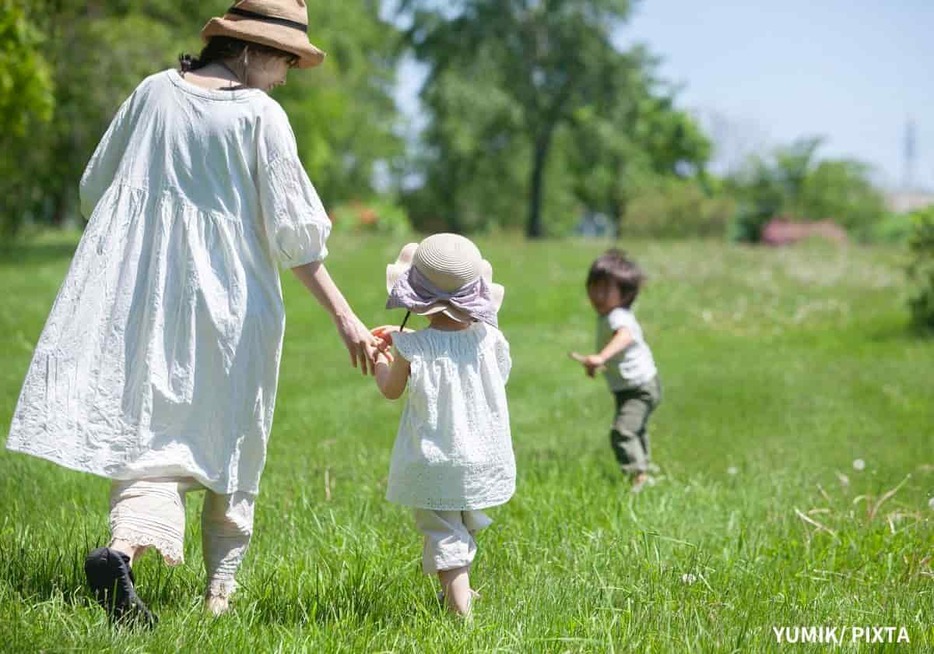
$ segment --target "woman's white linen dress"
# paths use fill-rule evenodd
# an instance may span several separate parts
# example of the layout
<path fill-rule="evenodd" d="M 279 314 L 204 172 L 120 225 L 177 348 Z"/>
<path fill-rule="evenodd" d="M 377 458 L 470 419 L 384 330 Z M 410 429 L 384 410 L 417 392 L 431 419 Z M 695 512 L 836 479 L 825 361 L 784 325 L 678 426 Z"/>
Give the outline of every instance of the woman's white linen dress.
<path fill-rule="evenodd" d="M 317 194 L 300 164 L 293 134 L 282 108 L 261 90 L 206 90 L 185 81 L 176 70 L 168 70 L 145 79 L 122 105 L 88 165 L 80 184 L 82 210 L 90 219 L 38 343 L 15 411 L 6 447 L 75 469 L 120 480 L 161 477 L 192 477 L 215 493 L 257 492 L 272 421 L 285 319 L 277 266 L 292 267 L 325 258 L 330 224 Z"/>
<path fill-rule="evenodd" d="M 445 331 L 429 328 L 414 332 L 393 334 L 393 345 L 410 364 L 407 397 L 391 458 L 387 497 L 390 502 L 433 511 L 471 511 L 504 504 L 515 493 L 516 473 L 505 387 L 511 368 L 509 345 L 501 331 L 478 321 L 462 331 Z"/>

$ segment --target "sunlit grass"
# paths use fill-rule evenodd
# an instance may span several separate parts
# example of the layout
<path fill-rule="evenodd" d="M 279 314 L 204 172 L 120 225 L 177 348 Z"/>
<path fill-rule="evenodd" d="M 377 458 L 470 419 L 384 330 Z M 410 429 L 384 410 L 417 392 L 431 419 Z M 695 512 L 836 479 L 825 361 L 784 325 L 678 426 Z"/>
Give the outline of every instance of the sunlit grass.
<path fill-rule="evenodd" d="M 82 556 L 107 538 L 107 482 L 3 451 L 0 458 L 0 651 L 517 651 L 779 651 L 772 626 L 906 626 L 912 652 L 934 647 L 934 508 L 934 343 L 908 334 L 900 250 L 807 247 L 774 251 L 703 242 L 626 244 L 652 278 L 636 307 L 661 369 L 665 400 L 653 420 L 652 441 L 663 479 L 640 496 L 630 496 L 613 463 L 607 432 L 613 403 L 602 383 L 586 379 L 565 353 L 589 348 L 595 328 L 582 285 L 588 263 L 606 245 L 583 240 L 527 244 L 516 237 L 479 240 L 507 292 L 500 323 L 511 342 L 515 368 L 508 388 L 520 481 L 515 499 L 490 513 L 496 522 L 483 533 L 473 579 L 482 594 L 473 624 L 463 625 L 439 611 L 433 582 L 419 573 L 420 542 L 406 510 L 383 501 L 389 457 L 401 404 L 383 401 L 372 382 L 351 369 L 328 319 L 292 278 L 284 278 L 288 324 L 275 425 L 257 512 L 256 534 L 240 577 L 243 586 L 231 614 L 211 621 L 199 611 L 202 585 L 197 495 L 191 498 L 185 565 L 170 571 L 150 555 L 139 564 L 140 591 L 162 620 L 153 633 L 114 632 L 82 588 Z M 0 278 L 6 301 L 0 307 L 0 424 L 8 425 L 33 346 L 68 263 L 68 240 L 2 252 Z M 345 237 L 332 243 L 331 272 L 368 325 L 402 318 L 384 310 L 384 265 L 395 258 L 402 243 Z"/>

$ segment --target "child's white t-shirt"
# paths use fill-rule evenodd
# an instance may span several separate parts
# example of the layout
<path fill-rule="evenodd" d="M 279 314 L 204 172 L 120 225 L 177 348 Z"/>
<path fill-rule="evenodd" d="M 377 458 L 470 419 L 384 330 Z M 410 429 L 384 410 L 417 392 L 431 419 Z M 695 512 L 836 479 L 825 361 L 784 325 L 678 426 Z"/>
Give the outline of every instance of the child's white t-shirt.
<path fill-rule="evenodd" d="M 429 328 L 414 332 L 394 334 L 394 344 L 399 354 L 410 362 L 407 397 L 391 459 L 387 499 L 394 503 L 434 510 L 477 510 L 505 503 L 514 494 L 516 474 L 505 387 L 511 367 L 508 342 L 500 331 L 478 321 L 465 330 L 449 332 Z"/>
<path fill-rule="evenodd" d="M 657 369 L 650 349 L 645 341 L 642 329 L 631 310 L 621 307 L 617 307 L 604 316 L 598 316 L 597 337 L 597 351 L 601 350 L 610 340 L 617 331 L 624 328 L 628 330 L 633 340 L 627 348 L 606 362 L 604 376 L 611 390 L 616 391 L 641 386 L 652 380 L 657 374 Z"/>

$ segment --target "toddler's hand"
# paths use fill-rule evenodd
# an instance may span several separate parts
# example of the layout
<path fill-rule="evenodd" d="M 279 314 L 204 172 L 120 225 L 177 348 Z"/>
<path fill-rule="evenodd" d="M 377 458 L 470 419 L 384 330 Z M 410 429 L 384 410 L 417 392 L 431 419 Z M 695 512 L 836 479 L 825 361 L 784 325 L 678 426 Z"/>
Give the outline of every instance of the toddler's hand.
<path fill-rule="evenodd" d="M 399 328 L 394 325 L 384 325 L 382 326 L 376 327 L 371 330 L 371 334 L 372 334 L 383 342 L 387 348 L 392 345 L 393 339 L 391 334 L 398 332 Z"/>
<path fill-rule="evenodd" d="M 592 378 L 599 372 L 605 371 L 605 365 L 601 358 L 597 355 L 589 355 L 585 356 L 575 352 L 569 352 L 570 358 L 582 364 L 588 377 Z"/>
<path fill-rule="evenodd" d="M 393 341 L 392 334 L 401 332 L 406 333 L 412 333 L 414 330 L 408 328 L 400 329 L 400 327 L 396 325 L 381 325 L 383 326 L 376 327 L 371 330 L 372 334 L 386 343 L 387 348 L 392 345 Z"/>

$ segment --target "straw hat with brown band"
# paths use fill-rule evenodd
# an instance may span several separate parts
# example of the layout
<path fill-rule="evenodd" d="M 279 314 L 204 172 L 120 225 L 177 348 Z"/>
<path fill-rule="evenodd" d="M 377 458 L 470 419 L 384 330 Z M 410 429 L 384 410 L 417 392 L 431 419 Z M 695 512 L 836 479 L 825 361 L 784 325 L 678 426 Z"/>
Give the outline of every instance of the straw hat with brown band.
<path fill-rule="evenodd" d="M 295 55 L 299 58 L 296 64 L 298 68 L 308 68 L 321 64 L 326 54 L 310 42 L 307 37 L 308 25 L 307 5 L 303 0 L 240 0 L 228 9 L 224 16 L 210 19 L 201 32 L 202 39 L 206 42 L 213 37 L 230 37 L 272 47 Z"/>

